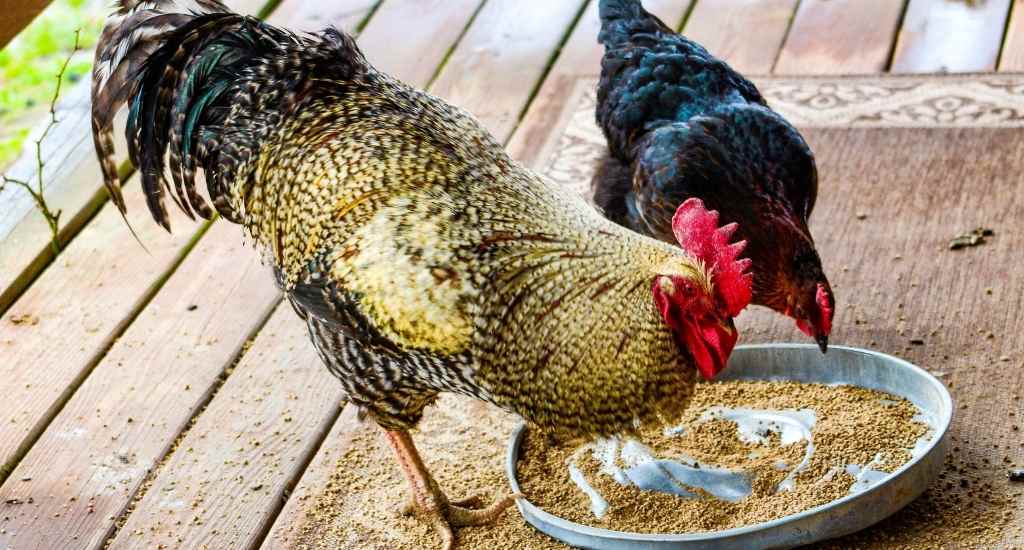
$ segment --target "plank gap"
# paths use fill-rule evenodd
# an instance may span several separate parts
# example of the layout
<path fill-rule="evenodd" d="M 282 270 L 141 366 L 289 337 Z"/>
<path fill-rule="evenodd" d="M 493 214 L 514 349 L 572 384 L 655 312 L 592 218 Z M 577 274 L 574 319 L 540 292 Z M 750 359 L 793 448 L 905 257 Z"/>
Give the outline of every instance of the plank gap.
<path fill-rule="evenodd" d="M 77 391 L 118 340 L 128 329 L 132 323 L 152 300 L 178 267 L 183 263 L 188 254 L 196 245 L 201 237 L 212 225 L 208 222 L 202 226 L 178 252 L 165 272 L 143 293 L 135 307 L 130 310 L 127 316 L 116 325 L 96 353 L 72 379 L 24 438 L 7 463 L 0 465 L 0 484 L 5 483 L 9 475 L 18 465 Z"/>
<path fill-rule="evenodd" d="M 383 0 L 378 0 L 368 11 L 362 20 L 356 25 L 351 34 L 357 37 L 370 21 L 373 16 L 381 6 L 383 4 Z"/>
<path fill-rule="evenodd" d="M 780 45 L 775 54 L 770 73 L 774 73 L 778 65 L 784 49 L 785 45 L 788 40 L 798 13 L 802 5 L 804 0 L 797 0 L 787 22 Z"/>
<path fill-rule="evenodd" d="M 320 427 L 320 431 L 314 434 L 316 445 L 308 448 L 306 454 L 299 459 L 299 463 L 283 486 L 279 495 L 273 499 L 274 504 L 267 518 L 253 538 L 251 544 L 247 547 L 251 550 L 258 550 L 270 534 L 278 518 L 307 469 L 323 448 L 329 446 L 328 438 L 332 433 L 335 425 L 349 403 L 343 401 Z"/>
<path fill-rule="evenodd" d="M 1004 53 L 1011 29 L 1011 21 L 1018 6 L 1021 3 L 1020 0 L 1011 0 L 1008 4 L 1006 13 L 1003 22 L 1003 26 L 996 56 L 995 63 L 993 67 L 993 71 L 998 71 L 1001 67 Z"/>
<path fill-rule="evenodd" d="M 892 72 L 892 66 L 895 60 L 899 35 L 905 23 L 910 4 L 910 0 L 904 2 L 898 21 L 894 36 L 890 41 L 890 46 L 887 61 L 883 71 L 887 73 Z"/>
<path fill-rule="evenodd" d="M 678 24 L 674 28 L 677 34 L 681 34 L 688 23 L 700 0 L 691 0 L 679 20 Z"/>
<path fill-rule="evenodd" d="M 589 0 L 582 2 L 576 13 L 564 31 L 542 70 L 541 74 L 530 91 L 521 109 L 507 134 L 502 141 L 502 145 L 507 145 L 515 131 L 522 122 L 530 106 L 533 102 L 560 55 L 564 46 L 571 36 L 574 30 L 588 7 Z"/>
<path fill-rule="evenodd" d="M 480 13 L 486 5 L 488 0 L 482 0 L 478 5 L 472 14 L 435 69 L 423 88 L 428 91 L 441 74 L 448 62 L 467 33 L 474 23 Z"/>
<path fill-rule="evenodd" d="M 163 470 L 169 457 L 190 432 L 197 420 L 207 408 L 227 381 L 235 368 L 243 359 L 251 348 L 251 344 L 266 325 L 282 301 L 282 297 L 266 310 L 244 340 L 248 345 L 243 344 L 230 361 L 226 362 L 224 367 L 213 384 L 206 389 L 195 412 L 183 423 L 184 427 L 167 445 L 157 456 L 154 467 L 149 471 L 138 487 L 127 499 L 123 508 L 115 517 L 104 538 L 103 547 L 107 547 L 116 538 L 128 517 L 133 511 L 136 503 L 145 497 L 154 480 L 158 477 Z"/>

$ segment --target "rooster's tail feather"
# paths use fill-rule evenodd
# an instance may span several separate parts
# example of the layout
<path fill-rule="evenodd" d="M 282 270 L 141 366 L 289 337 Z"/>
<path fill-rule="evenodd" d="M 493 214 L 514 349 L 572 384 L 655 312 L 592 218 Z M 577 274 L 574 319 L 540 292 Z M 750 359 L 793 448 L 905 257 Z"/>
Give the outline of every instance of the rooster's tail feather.
<path fill-rule="evenodd" d="M 95 145 L 105 183 L 113 201 L 124 215 L 125 209 L 115 157 L 113 134 L 113 121 L 116 114 L 138 87 L 137 77 L 149 57 L 161 46 L 166 35 L 185 24 L 200 13 L 228 13 L 227 8 L 216 0 L 120 0 L 115 4 L 116 12 L 109 17 L 101 35 L 95 57 L 92 87 L 92 127 Z"/>
<path fill-rule="evenodd" d="M 245 180 L 251 172 L 259 147 L 303 95 L 315 77 L 340 80 L 350 78 L 366 64 L 351 38 L 330 28 L 317 36 L 299 36 L 249 17 L 230 12 L 216 0 L 176 0 L 190 5 L 182 13 L 175 0 L 121 0 L 119 12 L 108 22 L 97 50 L 97 62 L 93 77 L 93 125 L 94 139 L 109 192 L 123 214 L 125 209 L 113 155 L 112 122 L 119 107 L 129 105 L 126 133 L 130 161 L 139 168 L 149 209 L 156 221 L 169 230 L 169 220 L 163 197 L 167 193 L 188 216 L 212 217 L 213 211 L 196 189 L 195 177 L 198 167 L 205 171 L 208 194 L 217 212 L 232 221 L 242 221 L 228 191 L 232 182 Z M 163 172 L 169 167 L 174 186 L 169 186 Z"/>

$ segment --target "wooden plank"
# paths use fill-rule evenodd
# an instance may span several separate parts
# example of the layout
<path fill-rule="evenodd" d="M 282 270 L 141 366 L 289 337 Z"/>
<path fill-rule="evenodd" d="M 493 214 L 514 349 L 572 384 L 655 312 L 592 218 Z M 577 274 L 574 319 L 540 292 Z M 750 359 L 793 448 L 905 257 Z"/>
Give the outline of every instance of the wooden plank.
<path fill-rule="evenodd" d="M 521 122 L 508 143 L 507 149 L 514 158 L 535 168 L 541 148 L 551 130 L 552 121 L 560 115 L 566 96 L 578 77 L 598 75 L 604 48 L 595 40 L 601 27 L 596 2 L 590 2 L 561 51 Z M 690 1 L 666 0 L 648 1 L 643 3 L 646 9 L 670 25 L 677 26 L 689 8 Z"/>
<path fill-rule="evenodd" d="M 529 97 L 542 76 L 556 49 L 568 32 L 583 4 L 581 0 L 552 1 L 548 0 L 489 0 L 450 57 L 431 89 L 433 93 L 473 113 L 499 140 L 504 141 L 510 136 Z"/>
<path fill-rule="evenodd" d="M 337 462 L 349 449 L 358 448 L 355 439 L 361 431 L 375 428 L 371 422 L 358 419 L 358 407 L 348 404 L 332 427 L 322 446 L 318 451 L 293 490 L 261 547 L 265 550 L 288 550 L 300 547 L 300 539 L 305 539 L 303 531 L 307 513 L 330 482 L 331 474 L 335 471 Z"/>
<path fill-rule="evenodd" d="M 725 61 L 741 74 L 770 74 L 798 4 L 798 0 L 718 0 L 711 2 L 705 0 L 697 2 L 684 28 L 684 34 L 701 44 L 717 57 Z"/>
<path fill-rule="evenodd" d="M 1024 71 L 1024 2 L 1018 1 L 1013 3 L 1007 26 L 998 69 L 999 71 L 1016 72 Z"/>
<path fill-rule="evenodd" d="M 481 5 L 482 0 L 389 0 L 382 4 L 360 36 L 359 45 L 370 62 L 378 69 L 389 74 L 401 73 L 402 80 L 410 85 L 422 88 L 427 87 L 444 57 L 451 49 Z"/>
<path fill-rule="evenodd" d="M 189 231 L 169 235 L 151 221 L 139 185 L 129 185 L 125 191 L 130 221 L 149 250 L 149 255 L 135 242 L 115 208 L 108 205 L 7 313 L 0 321 L 0 391 L 4 396 L 6 412 L 0 426 L 0 477 L 4 477 L 26 448 L 38 435 L 132 318 L 160 286 L 161 278 L 177 264 L 191 238 Z M 176 213 L 171 223 L 182 224 L 187 220 Z"/>
<path fill-rule="evenodd" d="M 27 504 L 5 507 L 0 522 L 0 548 L 101 548 L 115 522 L 147 475 L 201 406 L 251 334 L 254 318 L 266 317 L 280 298 L 266 269 L 248 249 L 243 257 L 236 251 L 244 249 L 239 228 L 221 222 L 214 227 L 98 365 L 0 488 L 0 502 L 20 501 Z M 20 365 L 25 372 L 41 370 Z"/>
<path fill-rule="evenodd" d="M 62 243 L 70 241 L 97 212 L 106 199 L 106 191 L 102 188 L 100 171 L 91 137 L 90 112 L 90 82 L 86 80 L 68 88 L 56 107 L 58 121 L 43 144 L 44 167 L 43 171 L 44 195 L 53 210 L 62 211 L 60 237 Z M 11 185 L 0 192 L 0 315 L 4 312 L 29 284 L 53 259 L 50 230 L 44 219 L 34 208 L 34 204 L 24 189 Z M 35 183 L 38 173 L 34 147 L 30 145 L 6 173 L 11 177 Z M 257 14 L 267 0 L 231 0 L 226 3 L 242 13 Z M 126 150 L 122 135 L 115 135 L 117 150 L 123 154 Z M 44 120 L 32 135 L 41 133 Z"/>
<path fill-rule="evenodd" d="M 314 32 L 322 30 L 330 25 L 353 34 L 377 6 L 381 0 L 347 0 L 335 2 L 317 2 L 286 0 L 276 8 L 271 19 L 273 23 L 295 31 Z"/>
<path fill-rule="evenodd" d="M 802 0 L 773 71 L 777 74 L 792 75 L 877 73 L 886 70 L 905 0 Z"/>
<path fill-rule="evenodd" d="M 292 481 L 301 473 L 340 411 L 341 387 L 326 370 L 309 341 L 304 324 L 300 322 L 289 304 L 281 304 L 248 351 L 206 408 L 157 471 L 152 482 L 110 544 L 109 549 L 140 548 L 249 548 L 258 543 L 287 495 Z"/>
<path fill-rule="evenodd" d="M 981 72 L 994 70 L 998 59 L 1004 30 L 1009 12 L 1011 0 L 987 0 L 983 2 L 951 2 L 947 0 L 910 0 L 896 46 L 891 69 L 895 73 L 946 72 Z"/>
<path fill-rule="evenodd" d="M 0 18 L 0 50 L 4 47 L 41 12 L 49 5 L 50 0 L 17 0 L 3 3 L 3 8 L 4 17 Z"/>

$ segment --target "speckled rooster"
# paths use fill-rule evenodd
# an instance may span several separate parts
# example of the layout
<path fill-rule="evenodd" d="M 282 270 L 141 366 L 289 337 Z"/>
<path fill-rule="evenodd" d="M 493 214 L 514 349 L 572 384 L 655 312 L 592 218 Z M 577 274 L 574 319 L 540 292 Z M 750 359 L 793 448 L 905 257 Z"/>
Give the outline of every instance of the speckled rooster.
<path fill-rule="evenodd" d="M 680 247 L 665 244 L 612 224 L 577 199 L 511 160 L 499 144 L 468 114 L 373 69 L 349 37 L 333 29 L 303 36 L 230 12 L 215 0 L 122 2 L 106 25 L 97 51 L 93 87 L 93 134 L 111 200 L 124 212 L 113 148 L 113 116 L 128 104 L 127 141 L 154 219 L 169 230 L 165 199 L 168 194 L 184 212 L 210 218 L 215 212 L 244 228 L 275 270 L 277 281 L 308 330 L 325 364 L 341 381 L 348 396 L 382 427 L 412 490 L 411 511 L 431 523 L 451 547 L 453 526 L 480 524 L 493 519 L 514 500 L 508 496 L 485 508 L 447 499 L 420 459 L 408 432 L 442 390 L 476 397 L 518 414 L 538 428 L 562 435 L 593 435 L 627 431 L 640 422 L 678 413 L 687 404 L 696 368 L 709 377 L 723 368 L 738 336 L 731 320 L 750 300 L 749 261 L 737 259 L 743 245 L 729 242 L 735 226 L 719 227 L 717 217 L 697 200 L 685 202 L 674 215 L 673 227 Z M 197 171 L 205 172 L 206 197 L 197 188 Z"/>
<path fill-rule="evenodd" d="M 754 85 L 699 45 L 674 32 L 642 7 L 640 0 L 600 0 L 601 40 L 605 47 L 598 90 L 597 119 L 607 138 L 610 152 L 594 180 L 595 200 L 609 218 L 632 229 L 670 243 L 674 242 L 671 220 L 679 204 L 690 198 L 700 198 L 708 207 L 719 210 L 724 222 L 739 223 L 738 237 L 748 241 L 746 252 L 755 264 L 753 302 L 794 318 L 799 328 L 817 341 L 824 353 L 826 349 L 836 303 L 807 224 L 816 200 L 818 180 L 813 154 L 797 130 L 769 107 Z"/>

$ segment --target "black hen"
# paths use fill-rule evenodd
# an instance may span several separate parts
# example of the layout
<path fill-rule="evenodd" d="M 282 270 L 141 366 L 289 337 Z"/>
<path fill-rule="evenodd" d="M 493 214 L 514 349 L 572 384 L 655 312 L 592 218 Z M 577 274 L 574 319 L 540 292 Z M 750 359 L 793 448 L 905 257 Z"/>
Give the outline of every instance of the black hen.
<path fill-rule="evenodd" d="M 756 86 L 700 46 L 673 31 L 635 0 L 600 0 L 600 42 L 606 47 L 598 89 L 597 121 L 606 136 L 610 152 L 593 180 L 595 200 L 607 217 L 634 230 L 674 244 L 671 219 L 681 202 L 695 196 L 720 213 L 724 222 L 737 222 L 755 268 L 753 301 L 794 318 L 800 329 L 816 340 L 824 353 L 827 348 L 835 300 L 807 225 L 817 194 L 817 172 L 813 154 L 799 132 L 781 116 L 768 108 Z"/>

